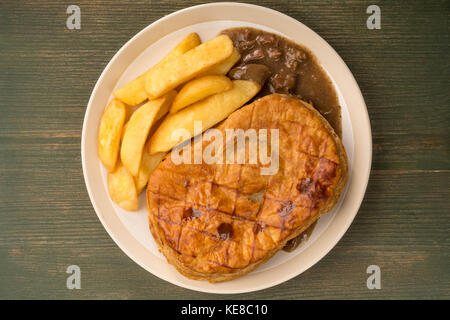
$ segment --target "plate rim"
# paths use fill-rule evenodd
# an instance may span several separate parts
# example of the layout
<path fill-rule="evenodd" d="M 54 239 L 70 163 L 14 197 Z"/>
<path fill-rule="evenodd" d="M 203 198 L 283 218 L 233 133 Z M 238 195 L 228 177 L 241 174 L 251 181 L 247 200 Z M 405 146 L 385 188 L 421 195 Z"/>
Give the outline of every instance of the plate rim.
<path fill-rule="evenodd" d="M 363 200 L 370 176 L 372 157 L 372 136 L 368 111 L 360 89 L 351 71 L 336 51 L 318 34 L 299 21 L 287 15 L 276 10 L 252 4 L 228 2 L 219 2 L 192 6 L 176 11 L 155 21 L 141 30 L 123 45 L 114 55 L 103 70 L 92 91 L 84 116 L 81 141 L 81 155 L 83 175 L 90 200 L 98 217 L 106 231 L 123 252 L 144 269 L 156 276 L 175 285 L 200 292 L 230 294 L 251 292 L 260 290 L 280 284 L 304 272 L 325 257 L 336 245 L 347 231 L 355 217 Z M 93 103 L 101 83 L 105 81 L 105 75 L 112 72 L 111 67 L 119 58 L 123 52 L 145 33 L 161 24 L 169 23 L 176 18 L 196 10 L 215 10 L 221 7 L 233 10 L 239 7 L 244 10 L 255 10 L 261 14 L 277 16 L 308 31 L 319 40 L 320 44 L 328 49 L 333 55 L 337 62 L 347 75 L 350 82 L 348 86 L 352 87 L 358 104 L 362 106 L 361 110 L 358 110 L 361 117 L 355 125 L 352 112 L 348 111 L 353 128 L 353 151 L 358 150 L 364 151 L 362 157 L 365 163 L 361 163 L 360 155 L 353 152 L 353 165 L 349 175 L 349 189 L 345 197 L 349 197 L 351 187 L 357 182 L 358 191 L 353 191 L 352 208 L 353 213 L 340 219 L 342 224 L 332 238 L 327 240 L 332 235 L 325 229 L 323 233 L 310 247 L 317 242 L 325 242 L 325 248 L 318 254 L 308 260 L 304 261 L 301 268 L 295 270 L 292 266 L 297 256 L 273 269 L 282 269 L 277 272 L 283 275 L 273 280 L 268 280 L 263 284 L 255 285 L 249 289 L 231 289 L 205 288 L 200 285 L 205 282 L 192 280 L 183 281 L 183 275 L 174 279 L 154 270 L 144 263 L 142 258 L 137 257 L 131 249 L 127 247 L 126 241 L 112 230 L 102 214 L 94 193 L 87 164 L 86 147 L 87 124 L 93 108 Z M 361 143 L 362 138 L 355 134 L 355 128 L 363 132 L 365 139 L 364 144 Z M 201 22 L 220 20 L 246 20 L 224 18 L 218 19 L 211 17 L 212 18 Z M 353 176 L 356 169 L 363 170 L 356 179 Z M 134 60 L 142 50 L 137 50 Z M 164 33 L 167 35 L 175 31 L 174 30 Z M 261 274 L 271 271 L 271 269 L 260 273 Z M 266 24 L 259 22 L 255 22 L 262 25 Z M 189 285 L 185 282 L 194 282 Z M 240 278 L 233 281 L 237 281 L 244 278 Z M 331 229 L 329 225 L 326 229 Z M 342 205 L 339 212 L 343 209 Z"/>

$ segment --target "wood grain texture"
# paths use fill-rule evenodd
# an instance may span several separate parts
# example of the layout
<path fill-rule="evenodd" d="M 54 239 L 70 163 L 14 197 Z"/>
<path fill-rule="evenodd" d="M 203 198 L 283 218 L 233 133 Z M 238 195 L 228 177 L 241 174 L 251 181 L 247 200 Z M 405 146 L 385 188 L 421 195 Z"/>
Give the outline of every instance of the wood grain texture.
<path fill-rule="evenodd" d="M 275 9 L 299 20 L 317 32 L 335 48 L 355 75 L 368 106 L 373 132 L 373 168 L 365 200 L 352 226 L 335 248 L 316 265 L 301 275 L 276 287 L 254 293 L 226 296 L 204 294 L 177 287 L 155 277 L 138 266 L 122 252 L 107 234 L 95 214 L 86 191 L 81 168 L 80 147 L 82 121 L 90 94 L 101 72 L 117 50 L 136 33 L 152 22 L 169 13 L 202 2 L 171 0 L 167 1 L 78 1 L 82 14 L 82 30 L 68 30 L 65 25 L 67 6 L 74 3 L 62 1 L 1 1 L 0 6 L 0 104 L 0 298 L 89 299 L 105 298 L 162 299 L 197 298 L 201 299 L 338 298 L 450 298 L 449 215 L 450 211 L 449 72 L 448 1 L 376 1 L 382 11 L 382 30 L 366 30 L 368 1 L 247 1 Z M 72 264 L 78 264 L 82 271 L 82 290 L 67 290 L 65 269 Z M 366 289 L 366 267 L 372 264 L 380 265 L 382 272 L 382 290 Z"/>

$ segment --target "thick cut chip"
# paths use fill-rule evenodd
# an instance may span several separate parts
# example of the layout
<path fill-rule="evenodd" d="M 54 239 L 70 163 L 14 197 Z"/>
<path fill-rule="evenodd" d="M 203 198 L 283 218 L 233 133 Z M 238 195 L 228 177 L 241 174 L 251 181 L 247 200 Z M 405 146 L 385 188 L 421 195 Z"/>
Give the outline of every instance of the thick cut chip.
<path fill-rule="evenodd" d="M 232 54 L 231 56 L 221 63 L 209 69 L 199 76 L 212 75 L 226 75 L 231 69 L 239 60 L 241 56 L 238 50 L 234 49 Z"/>
<path fill-rule="evenodd" d="M 108 186 L 109 194 L 113 202 L 123 209 L 129 211 L 136 211 L 138 208 L 138 201 L 135 182 L 132 176 L 119 160 L 116 170 L 108 174 Z"/>
<path fill-rule="evenodd" d="M 224 92 L 213 95 L 186 108 L 174 114 L 169 114 L 164 120 L 150 139 L 150 154 L 154 154 L 158 152 L 166 152 L 185 140 L 187 136 L 179 134 L 183 132 L 191 134 L 188 138 L 194 136 L 194 121 L 201 121 L 202 125 L 202 132 L 218 123 L 247 102 L 260 90 L 261 86 L 255 82 L 243 80 L 234 80 L 232 89 Z"/>
<path fill-rule="evenodd" d="M 135 79 L 113 92 L 114 96 L 118 99 L 131 106 L 137 105 L 143 102 L 147 99 L 147 95 L 144 89 L 145 85 L 145 80 L 146 72 Z"/>
<path fill-rule="evenodd" d="M 138 175 L 135 179 L 137 192 L 139 194 L 144 188 L 147 184 L 149 176 L 156 168 L 165 157 L 166 153 L 157 153 L 153 155 L 150 155 L 147 146 L 144 150 L 142 159 L 141 164 Z"/>
<path fill-rule="evenodd" d="M 175 94 L 172 92 L 158 99 L 150 101 L 145 104 L 133 113 L 133 114 L 128 122 L 122 143 L 121 151 L 120 153 L 121 159 L 124 165 L 133 176 L 137 176 L 139 171 L 144 145 L 147 139 L 151 127 L 157 117 L 160 110 L 163 109 L 168 109 L 168 105 L 172 103 Z"/>
<path fill-rule="evenodd" d="M 158 65 L 149 72 L 146 77 L 145 89 L 148 95 L 149 99 L 154 99 L 159 97 L 171 90 L 197 76 L 212 67 L 224 61 L 232 55 L 234 48 L 231 39 L 225 35 L 220 35 L 200 45 L 180 56 L 166 61 Z"/>
<path fill-rule="evenodd" d="M 214 75 L 206 76 L 192 80 L 185 85 L 176 96 L 170 109 L 170 113 L 174 113 L 184 108 L 185 107 L 203 99 L 214 94 L 226 91 L 232 88 L 232 83 L 230 79 L 225 76 Z"/>
<path fill-rule="evenodd" d="M 201 43 L 199 36 L 195 33 L 191 33 L 184 38 L 175 48 L 170 51 L 166 57 L 162 59 L 159 63 L 137 78 L 114 92 L 114 96 L 118 99 L 131 106 L 137 105 L 147 100 L 147 94 L 145 91 L 145 82 L 146 76 L 150 71 L 153 68 L 166 61 L 174 58 L 183 54 L 197 46 Z"/>
<path fill-rule="evenodd" d="M 118 100 L 113 100 L 106 108 L 102 116 L 100 123 L 98 137 L 98 151 L 100 159 L 109 172 L 113 171 L 116 165 L 120 146 L 120 141 L 122 133 L 122 129 L 125 121 L 126 113 L 126 106 Z"/>
<path fill-rule="evenodd" d="M 152 131 L 154 131 L 158 125 L 158 121 L 161 122 L 164 117 L 167 113 L 169 111 L 170 105 L 169 101 L 173 101 L 173 99 L 177 94 L 177 93 L 174 89 L 166 94 L 168 101 L 168 102 L 163 104 L 156 115 L 151 129 L 149 135 L 150 136 L 152 135 Z M 123 125 L 122 132 L 122 134 L 120 138 L 121 143 L 122 142 L 125 135 L 125 131 L 127 131 L 128 121 Z M 140 108 L 134 108 L 133 113 L 132 112 L 128 118 L 128 119 L 132 117 L 131 116 L 134 112 L 135 111 L 139 109 Z"/>
<path fill-rule="evenodd" d="M 128 122 L 126 122 L 123 126 L 121 136 L 120 142 L 122 142 L 126 131 L 126 128 L 128 124 Z"/>
<path fill-rule="evenodd" d="M 173 90 L 172 90 L 165 94 L 166 102 L 167 103 L 163 103 L 155 117 L 154 123 L 161 119 L 168 113 L 170 108 L 173 103 L 175 98 L 177 95 L 177 91 Z"/>

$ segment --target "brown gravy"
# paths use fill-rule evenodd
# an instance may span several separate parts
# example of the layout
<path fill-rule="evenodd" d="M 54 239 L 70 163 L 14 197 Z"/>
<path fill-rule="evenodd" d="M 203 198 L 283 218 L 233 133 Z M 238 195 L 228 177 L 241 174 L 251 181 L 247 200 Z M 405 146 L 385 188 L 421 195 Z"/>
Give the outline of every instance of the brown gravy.
<path fill-rule="evenodd" d="M 314 223 L 309 226 L 306 230 L 296 237 L 288 241 L 284 247 L 283 248 L 284 251 L 291 252 L 298 248 L 300 246 L 304 244 L 308 240 L 312 233 L 316 225 L 317 221 L 314 222 Z"/>
<path fill-rule="evenodd" d="M 263 86 L 256 99 L 272 93 L 280 93 L 293 95 L 312 104 L 328 121 L 340 138 L 342 133 L 341 120 L 341 110 L 336 92 L 331 81 L 310 50 L 278 35 L 245 26 L 244 28 L 233 28 L 224 30 L 220 33 L 229 35 L 242 57 L 228 75 L 232 79 L 252 80 L 261 83 Z M 306 242 L 310 236 L 316 224 L 316 222 L 298 236 L 288 241 L 283 250 L 290 252 Z"/>
<path fill-rule="evenodd" d="M 314 55 L 306 48 L 278 35 L 249 27 L 225 29 L 221 33 L 229 36 L 238 50 L 241 54 L 241 58 L 233 69 L 227 74 L 233 79 L 248 79 L 264 83 L 262 90 L 258 93 L 257 98 L 273 93 L 291 94 L 312 104 L 328 121 L 340 137 L 341 135 L 341 112 L 336 92 L 328 76 L 318 63 Z"/>

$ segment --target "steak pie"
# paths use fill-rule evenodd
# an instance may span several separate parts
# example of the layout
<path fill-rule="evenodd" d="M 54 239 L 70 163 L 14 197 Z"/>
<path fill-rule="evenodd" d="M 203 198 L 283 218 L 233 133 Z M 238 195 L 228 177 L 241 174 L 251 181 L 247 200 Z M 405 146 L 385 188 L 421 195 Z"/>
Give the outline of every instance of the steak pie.
<path fill-rule="evenodd" d="M 261 175 L 261 168 L 268 166 L 259 160 L 255 163 L 249 163 L 249 146 L 245 144 L 245 163 L 221 163 L 175 164 L 170 153 L 150 176 L 147 189 L 147 204 L 150 229 L 161 251 L 172 265 L 181 273 L 189 278 L 214 282 L 231 280 L 250 272 L 268 260 L 289 241 L 304 231 L 323 214 L 331 210 L 338 200 L 346 182 L 348 173 L 347 157 L 340 139 L 325 118 L 308 103 L 287 95 L 271 93 L 236 111 L 216 127 L 225 136 L 226 129 L 266 129 L 270 133 L 272 129 L 278 129 L 278 171 L 271 175 Z M 192 153 L 199 142 L 204 149 L 213 141 L 204 139 L 190 142 Z M 274 147 L 268 137 L 269 151 Z"/>

